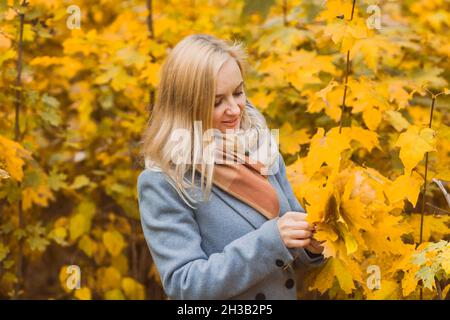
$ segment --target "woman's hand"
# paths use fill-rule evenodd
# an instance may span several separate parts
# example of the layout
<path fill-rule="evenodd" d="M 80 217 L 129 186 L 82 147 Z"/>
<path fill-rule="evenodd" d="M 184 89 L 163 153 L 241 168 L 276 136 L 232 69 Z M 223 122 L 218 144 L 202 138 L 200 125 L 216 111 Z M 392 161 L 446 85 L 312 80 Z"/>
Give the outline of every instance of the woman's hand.
<path fill-rule="evenodd" d="M 314 231 L 314 227 L 306 221 L 306 213 L 289 211 L 279 218 L 277 222 L 278 228 L 282 239 L 287 248 L 306 248 L 311 245 L 311 239 Z"/>

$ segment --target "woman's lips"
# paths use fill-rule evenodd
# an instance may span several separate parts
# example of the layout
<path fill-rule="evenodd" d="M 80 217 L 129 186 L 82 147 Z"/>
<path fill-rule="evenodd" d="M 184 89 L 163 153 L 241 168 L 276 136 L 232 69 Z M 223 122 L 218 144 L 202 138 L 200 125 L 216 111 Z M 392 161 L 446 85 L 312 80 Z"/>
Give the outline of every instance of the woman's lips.
<path fill-rule="evenodd" d="M 234 119 L 236 120 L 230 121 L 222 121 L 222 122 L 225 126 L 232 127 L 236 126 L 236 125 L 239 120 L 239 118 Z"/>

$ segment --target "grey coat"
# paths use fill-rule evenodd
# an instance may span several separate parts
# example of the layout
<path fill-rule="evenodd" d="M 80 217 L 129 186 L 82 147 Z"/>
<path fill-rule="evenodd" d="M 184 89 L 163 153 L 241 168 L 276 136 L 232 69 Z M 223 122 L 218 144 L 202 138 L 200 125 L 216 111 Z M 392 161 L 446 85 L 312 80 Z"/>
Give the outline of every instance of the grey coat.
<path fill-rule="evenodd" d="M 160 275 L 164 290 L 170 299 L 296 299 L 295 268 L 315 267 L 325 262 L 322 255 L 314 257 L 303 249 L 295 248 L 287 248 L 283 242 L 277 226 L 277 218 L 270 220 L 251 207 L 213 185 L 210 200 L 199 204 L 193 209 L 186 205 L 173 187 L 167 181 L 163 172 L 146 169 L 140 173 L 137 183 L 139 206 L 144 235 L 154 262 Z M 305 212 L 295 196 L 286 176 L 285 163 L 280 153 L 274 166 L 279 166 L 276 175 L 269 175 L 269 181 L 276 189 L 280 203 L 280 216 L 289 211 Z"/>

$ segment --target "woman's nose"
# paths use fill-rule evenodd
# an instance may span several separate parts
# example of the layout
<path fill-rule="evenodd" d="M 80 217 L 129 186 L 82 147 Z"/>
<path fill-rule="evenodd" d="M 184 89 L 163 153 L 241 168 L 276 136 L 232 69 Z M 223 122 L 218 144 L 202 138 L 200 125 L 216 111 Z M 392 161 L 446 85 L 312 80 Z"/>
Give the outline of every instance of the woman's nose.
<path fill-rule="evenodd" d="M 241 111 L 241 109 L 238 104 L 234 101 L 228 106 L 226 111 L 228 115 L 233 116 L 239 115 Z"/>

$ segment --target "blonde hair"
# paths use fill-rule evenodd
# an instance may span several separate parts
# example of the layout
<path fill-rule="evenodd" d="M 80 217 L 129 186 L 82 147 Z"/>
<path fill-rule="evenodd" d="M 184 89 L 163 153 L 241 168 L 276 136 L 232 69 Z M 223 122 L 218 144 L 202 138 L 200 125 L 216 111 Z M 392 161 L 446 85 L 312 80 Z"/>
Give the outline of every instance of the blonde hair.
<path fill-rule="evenodd" d="M 212 115 L 214 107 L 217 73 L 222 66 L 231 56 L 237 63 L 244 79 L 247 55 L 240 42 L 235 42 L 231 44 L 209 35 L 198 34 L 188 36 L 178 43 L 169 54 L 161 70 L 161 75 L 156 102 L 143 135 L 141 153 L 145 163 L 145 168 L 163 172 L 169 177 L 168 181 L 176 190 L 186 204 L 191 207 L 190 203 L 198 202 L 188 193 L 187 189 L 195 187 L 194 174 L 195 170 L 194 164 L 198 162 L 201 166 L 201 188 L 204 200 L 209 198 L 212 186 L 212 181 L 214 166 L 214 153 L 209 145 L 215 140 L 202 138 L 205 130 L 213 129 Z M 241 120 L 241 130 L 256 127 L 263 129 L 267 127 L 264 117 L 254 108 L 246 107 Z M 170 139 L 174 129 L 183 129 L 190 133 L 190 140 L 194 143 L 181 144 L 175 139 Z M 175 147 L 179 150 L 182 160 L 174 164 L 171 160 L 171 153 Z M 202 129 L 201 134 L 194 134 L 194 121 L 201 121 Z M 211 150 L 205 154 L 193 147 L 197 144 L 204 150 Z M 188 171 L 192 172 L 191 181 L 186 181 L 185 176 Z"/>

